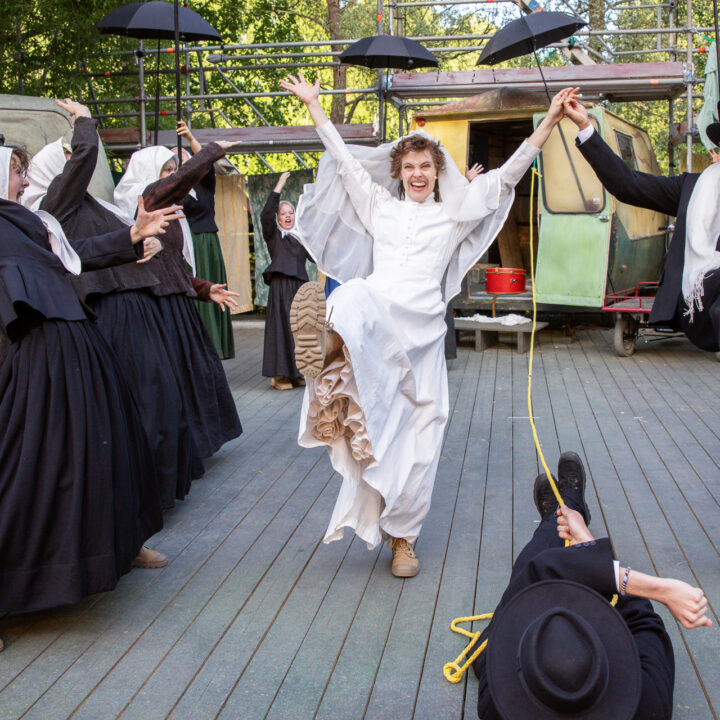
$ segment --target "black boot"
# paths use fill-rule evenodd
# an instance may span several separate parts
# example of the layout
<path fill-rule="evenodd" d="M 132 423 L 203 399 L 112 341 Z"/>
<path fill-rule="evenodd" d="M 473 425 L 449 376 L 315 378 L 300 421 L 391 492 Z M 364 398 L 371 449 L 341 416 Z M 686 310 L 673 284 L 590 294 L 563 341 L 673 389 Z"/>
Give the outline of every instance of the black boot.
<path fill-rule="evenodd" d="M 586 476 L 583 465 L 578 454 L 570 450 L 561 454 L 558 464 L 557 487 L 567 506 L 578 511 L 583 515 L 586 525 L 590 525 L 591 515 L 585 501 Z"/>

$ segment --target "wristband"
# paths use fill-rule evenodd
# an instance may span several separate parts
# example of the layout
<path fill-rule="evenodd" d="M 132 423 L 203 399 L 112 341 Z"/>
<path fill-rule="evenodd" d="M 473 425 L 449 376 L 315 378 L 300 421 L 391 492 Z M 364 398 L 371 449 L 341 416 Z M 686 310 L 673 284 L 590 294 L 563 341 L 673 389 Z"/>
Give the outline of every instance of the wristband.
<path fill-rule="evenodd" d="M 626 596 L 626 588 L 629 576 L 631 569 L 632 568 L 628 566 L 625 571 L 625 573 L 621 584 L 620 591 L 620 596 Z"/>

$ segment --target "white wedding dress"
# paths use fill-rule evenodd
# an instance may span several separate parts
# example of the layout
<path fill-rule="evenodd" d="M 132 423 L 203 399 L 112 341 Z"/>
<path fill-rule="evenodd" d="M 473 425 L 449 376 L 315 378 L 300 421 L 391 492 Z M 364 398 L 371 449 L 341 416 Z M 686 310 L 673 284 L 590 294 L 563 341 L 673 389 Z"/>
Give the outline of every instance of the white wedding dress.
<path fill-rule="evenodd" d="M 353 529 L 372 549 L 389 536 L 415 540 L 428 512 L 449 409 L 444 347 L 446 302 L 458 292 L 461 279 L 492 242 L 507 217 L 516 185 L 540 150 L 525 142 L 503 167 L 466 182 L 446 153 L 447 166 L 439 178 L 442 202 L 435 202 L 432 195 L 423 203 L 398 199 L 392 192 L 399 182 L 389 178 L 389 145 L 374 149 L 346 147 L 331 122 L 317 128 L 328 152 L 323 156 L 316 184 L 307 186 L 298 206 L 298 223 L 307 248 L 323 272 L 344 282 L 329 296 L 327 316 L 345 343 L 345 356 L 314 379 L 308 377 L 300 422 L 299 445 L 309 447 L 327 444 L 332 465 L 344 480 L 324 539 L 326 543 L 342 538 L 345 526 Z M 339 421 L 329 412 L 324 428 L 318 429 L 318 410 L 330 409 L 334 402 L 341 411 Z"/>

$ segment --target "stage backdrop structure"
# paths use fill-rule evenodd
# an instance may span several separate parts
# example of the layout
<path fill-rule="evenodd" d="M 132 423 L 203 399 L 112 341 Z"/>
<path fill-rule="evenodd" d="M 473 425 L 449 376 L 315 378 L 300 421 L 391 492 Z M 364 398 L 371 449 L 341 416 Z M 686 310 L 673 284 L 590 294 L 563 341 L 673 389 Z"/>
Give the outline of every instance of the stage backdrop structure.
<path fill-rule="evenodd" d="M 280 173 L 247 176 L 247 183 L 253 227 L 255 266 L 254 274 L 255 280 L 255 304 L 263 307 L 267 305 L 268 287 L 263 280 L 262 273 L 270 265 L 270 256 L 262 233 L 261 214 L 269 195 L 277 184 Z M 314 182 L 313 172 L 309 170 L 299 170 L 291 173 L 281 195 L 281 200 L 288 201 L 297 207 L 298 200 L 303 191 L 303 185 Z M 312 281 L 317 279 L 317 268 L 315 264 L 308 261 L 306 265 L 309 277 Z"/>

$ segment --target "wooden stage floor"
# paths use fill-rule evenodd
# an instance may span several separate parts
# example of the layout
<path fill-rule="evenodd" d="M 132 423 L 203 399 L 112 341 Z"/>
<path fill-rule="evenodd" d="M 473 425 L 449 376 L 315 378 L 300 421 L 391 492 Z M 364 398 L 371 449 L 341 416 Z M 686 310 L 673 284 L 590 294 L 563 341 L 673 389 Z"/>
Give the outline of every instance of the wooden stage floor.
<path fill-rule="evenodd" d="M 416 578 L 402 582 L 390 575 L 388 549 L 369 551 L 351 536 L 327 546 L 321 541 L 339 485 L 323 450 L 302 450 L 295 443 L 302 391 L 272 391 L 261 374 L 262 328 L 240 324 L 236 328 L 237 358 L 225 364 L 246 432 L 207 462 L 207 475 L 195 483 L 187 500 L 166 515 L 166 528 L 149 543 L 169 556 L 170 564 L 162 570 L 134 570 L 113 591 L 55 611 L 0 619 L 6 649 L 0 656 L 0 715 L 2 719 L 152 720 L 156 718 L 256 720 L 461 720 L 475 718 L 476 682 L 472 674 L 458 686 L 446 683 L 441 668 L 461 651 L 464 639 L 448 630 L 451 618 L 492 610 L 509 576 L 512 560 L 529 538 L 537 520 L 530 491 L 538 469 L 526 408 L 526 359 L 503 345 L 479 354 L 463 346 L 449 370 L 451 413 L 432 506 L 417 547 L 423 570 Z M 580 330 L 572 341 L 556 332 L 542 332 L 534 375 L 535 415 L 548 462 L 556 464 L 560 449 L 578 451 L 588 464 L 588 497 L 596 536 L 609 533 L 622 560 L 639 569 L 674 576 L 703 587 L 709 598 L 714 628 L 684 632 L 662 608 L 676 651 L 675 719 L 704 720 L 720 715 L 720 363 L 680 339 L 642 345 L 631 359 L 615 356 L 609 330 Z"/>

